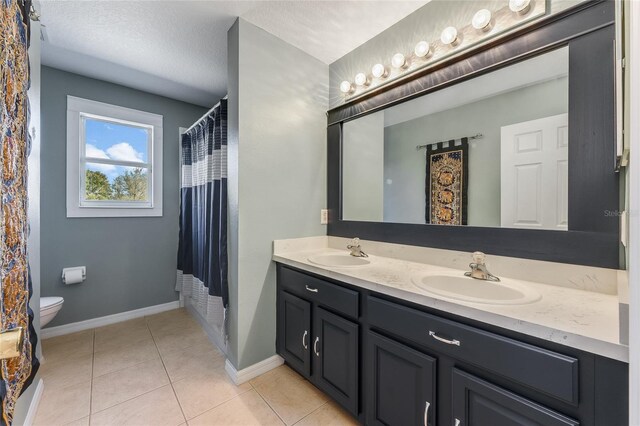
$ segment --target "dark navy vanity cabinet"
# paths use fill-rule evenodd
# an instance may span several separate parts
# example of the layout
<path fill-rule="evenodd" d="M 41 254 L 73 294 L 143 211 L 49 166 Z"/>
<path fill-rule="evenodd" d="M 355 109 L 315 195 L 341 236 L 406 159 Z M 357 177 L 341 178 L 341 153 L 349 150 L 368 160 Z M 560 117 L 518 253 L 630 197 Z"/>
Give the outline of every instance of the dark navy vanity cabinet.
<path fill-rule="evenodd" d="M 360 334 L 358 320 L 358 292 L 285 268 L 280 268 L 278 272 L 278 352 L 287 362 L 293 368 L 337 401 L 351 413 L 357 415 L 359 407 L 359 396 Z"/>
<path fill-rule="evenodd" d="M 278 263 L 277 351 L 289 365 L 334 399 L 362 423 L 367 425 L 490 426 L 513 425 L 545 425 L 622 426 L 628 424 L 628 367 L 625 363 L 517 333 L 313 275 Z"/>

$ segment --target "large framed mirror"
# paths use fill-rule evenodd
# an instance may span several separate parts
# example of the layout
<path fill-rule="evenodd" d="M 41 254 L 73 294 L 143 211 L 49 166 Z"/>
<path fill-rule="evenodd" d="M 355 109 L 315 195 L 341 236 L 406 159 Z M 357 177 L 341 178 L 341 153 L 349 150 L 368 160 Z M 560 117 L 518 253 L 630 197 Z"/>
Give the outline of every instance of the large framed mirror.
<path fill-rule="evenodd" d="M 569 54 L 565 46 L 443 89 L 344 123 L 342 137 L 342 220 L 396 223 L 454 225 L 551 230 L 568 230 L 568 94 Z"/>
<path fill-rule="evenodd" d="M 468 251 L 480 250 L 494 254 L 614 268 L 619 268 L 619 177 L 615 169 L 615 107 L 613 3 L 609 2 L 592 3 L 528 29 L 506 41 L 480 48 L 466 57 L 330 111 L 328 133 L 328 202 L 331 214 L 328 235 L 353 236 L 375 240 Z"/>

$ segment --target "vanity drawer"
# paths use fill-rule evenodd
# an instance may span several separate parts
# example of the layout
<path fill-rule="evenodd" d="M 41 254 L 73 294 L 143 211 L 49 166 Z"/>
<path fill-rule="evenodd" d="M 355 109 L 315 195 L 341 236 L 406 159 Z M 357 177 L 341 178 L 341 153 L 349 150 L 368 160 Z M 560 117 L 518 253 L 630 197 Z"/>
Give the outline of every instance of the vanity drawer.
<path fill-rule="evenodd" d="M 358 313 L 359 293 L 355 291 L 336 285 L 324 280 L 308 275 L 286 268 L 279 268 L 278 273 L 278 281 L 280 285 L 284 290 L 320 305 L 341 313 L 353 318 L 358 318 Z"/>
<path fill-rule="evenodd" d="M 574 358 L 445 319 L 391 302 L 373 297 L 368 297 L 367 304 L 370 327 L 381 329 L 410 340 L 456 359 L 475 365 L 574 405 L 578 405 L 578 360 Z"/>

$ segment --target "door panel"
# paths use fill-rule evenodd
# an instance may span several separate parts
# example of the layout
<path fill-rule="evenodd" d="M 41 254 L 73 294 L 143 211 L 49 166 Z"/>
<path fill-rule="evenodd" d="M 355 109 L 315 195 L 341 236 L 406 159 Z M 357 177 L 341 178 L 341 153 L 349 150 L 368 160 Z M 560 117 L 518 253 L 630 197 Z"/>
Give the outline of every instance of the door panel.
<path fill-rule="evenodd" d="M 367 380 L 366 386 L 367 398 L 367 424 L 374 425 L 436 425 L 436 359 L 370 331 L 367 336 L 366 364 Z"/>
<path fill-rule="evenodd" d="M 453 369 L 453 383 L 452 392 L 454 421 L 456 426 L 532 426 L 536 425 L 555 426 L 578 426 L 579 422 L 497 386 L 457 369 Z"/>
<path fill-rule="evenodd" d="M 515 228 L 567 230 L 568 203 L 568 113 L 501 127 L 501 226 Z"/>
<path fill-rule="evenodd" d="M 354 415 L 358 414 L 358 380 L 359 353 L 358 324 L 352 322 L 331 313 L 321 308 L 316 308 L 314 317 L 313 362 L 313 380 L 316 385 L 330 395 L 345 408 Z"/>
<path fill-rule="evenodd" d="M 311 303 L 283 291 L 279 292 L 278 323 L 278 347 L 280 355 L 284 358 L 291 367 L 307 377 L 311 375 L 310 349 L 311 333 Z"/>

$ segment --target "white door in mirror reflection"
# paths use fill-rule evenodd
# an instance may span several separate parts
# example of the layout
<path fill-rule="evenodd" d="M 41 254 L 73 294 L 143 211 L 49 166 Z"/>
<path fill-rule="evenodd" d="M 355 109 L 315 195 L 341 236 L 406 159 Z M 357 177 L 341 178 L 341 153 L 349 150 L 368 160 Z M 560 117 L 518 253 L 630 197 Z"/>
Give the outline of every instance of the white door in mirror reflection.
<path fill-rule="evenodd" d="M 501 127 L 501 227 L 556 230 L 567 230 L 568 212 L 568 114 L 562 114 Z"/>

